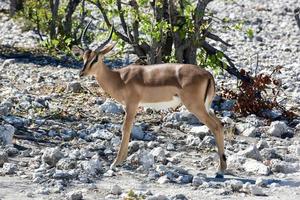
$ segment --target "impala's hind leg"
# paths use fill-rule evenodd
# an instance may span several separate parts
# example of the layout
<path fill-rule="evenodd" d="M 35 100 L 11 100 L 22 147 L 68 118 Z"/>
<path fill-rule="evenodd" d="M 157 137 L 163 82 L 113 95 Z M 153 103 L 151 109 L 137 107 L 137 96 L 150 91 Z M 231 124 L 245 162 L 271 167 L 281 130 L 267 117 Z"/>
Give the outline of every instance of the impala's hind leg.
<path fill-rule="evenodd" d="M 206 108 L 203 100 L 201 100 L 200 94 L 197 98 L 196 94 L 193 98 L 191 95 L 193 93 L 187 93 L 190 95 L 186 98 L 183 94 L 182 97 L 182 101 L 189 111 L 193 113 L 199 120 L 207 126 L 214 135 L 215 137 L 216 143 L 218 150 L 218 154 L 220 158 L 219 169 L 217 173 L 217 178 L 223 178 L 223 175 L 226 168 L 227 168 L 226 159 L 224 152 L 224 137 L 223 128 L 221 123 L 214 115 L 210 114 L 209 113 Z"/>

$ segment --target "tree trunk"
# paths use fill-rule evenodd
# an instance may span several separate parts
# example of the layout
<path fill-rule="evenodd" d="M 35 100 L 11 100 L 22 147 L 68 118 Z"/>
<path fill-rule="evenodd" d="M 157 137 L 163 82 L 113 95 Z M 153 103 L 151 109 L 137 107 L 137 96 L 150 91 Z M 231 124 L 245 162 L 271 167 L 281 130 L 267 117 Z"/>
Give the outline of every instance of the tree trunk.
<path fill-rule="evenodd" d="M 57 20 L 59 4 L 60 3 L 59 0 L 51 0 L 49 1 L 50 5 L 51 13 L 52 16 L 50 24 L 50 38 L 52 39 L 56 38 L 57 34 L 56 28 L 57 26 Z"/>
<path fill-rule="evenodd" d="M 184 50 L 183 55 L 183 63 L 192 64 L 196 65 L 197 63 L 197 46 L 196 48 L 193 44 L 191 45 L 187 48 Z"/>
<path fill-rule="evenodd" d="M 10 0 L 10 16 L 14 16 L 16 13 L 17 12 L 23 9 L 23 0 Z"/>
<path fill-rule="evenodd" d="M 76 7 L 78 6 L 81 1 L 82 0 L 69 0 L 67 7 L 65 11 L 66 11 L 66 13 L 63 24 L 63 30 L 66 35 L 71 36 L 72 36 L 72 16 L 75 11 Z"/>

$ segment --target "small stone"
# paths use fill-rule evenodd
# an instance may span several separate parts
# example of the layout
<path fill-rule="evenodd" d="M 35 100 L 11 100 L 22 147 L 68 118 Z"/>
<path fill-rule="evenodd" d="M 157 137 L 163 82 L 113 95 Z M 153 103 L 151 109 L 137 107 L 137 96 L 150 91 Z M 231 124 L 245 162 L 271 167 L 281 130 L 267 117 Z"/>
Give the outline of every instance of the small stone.
<path fill-rule="evenodd" d="M 27 192 L 26 195 L 26 197 L 33 198 L 34 198 L 34 193 L 32 192 Z"/>
<path fill-rule="evenodd" d="M 147 197 L 146 200 L 170 200 L 164 195 L 154 195 L 156 196 Z"/>
<path fill-rule="evenodd" d="M 167 175 L 163 175 L 165 176 L 161 176 L 157 181 L 159 184 L 163 184 L 171 182 L 170 181 Z"/>
<path fill-rule="evenodd" d="M 95 132 L 90 135 L 93 139 L 97 139 L 110 140 L 113 138 L 114 134 L 105 129 L 97 129 L 96 132 Z"/>
<path fill-rule="evenodd" d="M 55 171 L 52 177 L 55 179 L 68 179 L 72 178 L 72 175 L 69 173 L 65 171 L 61 170 L 55 170 Z"/>
<path fill-rule="evenodd" d="M 200 137 L 200 138 L 204 138 L 204 136 L 208 135 L 210 131 L 208 127 L 206 126 L 193 126 L 190 131 L 190 133 L 194 134 Z"/>
<path fill-rule="evenodd" d="M 222 118 L 222 122 L 226 124 L 230 124 L 230 125 L 234 124 L 234 120 L 227 116 L 226 116 Z"/>
<path fill-rule="evenodd" d="M 160 143 L 156 141 L 151 141 L 147 143 L 147 147 L 151 149 L 155 148 L 155 147 L 159 146 Z"/>
<path fill-rule="evenodd" d="M 132 138 L 138 140 L 143 140 L 145 136 L 145 132 L 143 130 L 141 126 L 134 126 L 132 129 Z"/>
<path fill-rule="evenodd" d="M 187 184 L 192 182 L 193 178 L 193 176 L 191 175 L 183 175 L 179 176 L 176 180 L 178 183 L 183 184 Z"/>
<path fill-rule="evenodd" d="M 9 126 L 10 133 L 11 131 L 12 133 L 12 128 L 15 127 L 19 128 L 23 128 L 23 127 L 28 125 L 29 123 L 29 119 L 21 118 L 23 117 L 9 116 L 3 116 L 3 119 L 10 124 L 14 125 L 13 126 L 13 127 L 10 125 L 6 125 L 4 126 Z M 0 132 L 2 127 L 3 126 L 0 126 Z M 1 136 L 1 131 L 0 134 Z"/>
<path fill-rule="evenodd" d="M 268 131 L 268 132 L 271 136 L 280 137 L 285 133 L 288 131 L 288 127 L 285 122 L 280 121 L 276 121 L 271 123 L 270 128 Z"/>
<path fill-rule="evenodd" d="M 164 165 L 157 165 L 156 167 L 156 171 L 160 174 L 166 174 L 167 170 L 167 167 Z"/>
<path fill-rule="evenodd" d="M 274 148 L 265 148 L 261 150 L 260 153 L 263 159 L 265 160 L 278 159 L 282 159 L 282 156 L 278 154 Z"/>
<path fill-rule="evenodd" d="M 153 149 L 152 149 L 150 153 L 152 156 L 153 154 L 154 159 L 158 161 L 164 161 L 166 158 L 165 154 L 165 150 L 161 147 L 157 147 Z"/>
<path fill-rule="evenodd" d="M 69 200 L 82 200 L 83 198 L 82 192 L 80 191 L 72 191 L 68 193 L 67 196 Z"/>
<path fill-rule="evenodd" d="M 122 107 L 111 100 L 109 99 L 107 99 L 103 104 L 99 106 L 100 110 L 105 113 L 120 114 L 124 113 L 124 111 Z"/>
<path fill-rule="evenodd" d="M 2 167 L 4 163 L 8 162 L 8 154 L 5 152 L 1 150 L 0 151 L 0 167 Z"/>
<path fill-rule="evenodd" d="M 8 145 L 12 144 L 13 137 L 15 132 L 15 130 L 14 126 L 7 124 L 8 125 L 0 126 L 0 146 L 1 144 Z"/>
<path fill-rule="evenodd" d="M 180 112 L 173 112 L 168 114 L 164 119 L 164 121 L 170 122 L 174 125 L 175 124 L 179 124 L 183 122 L 186 122 L 187 124 L 194 125 L 199 124 L 199 120 L 191 113 L 187 111 L 182 111 Z"/>
<path fill-rule="evenodd" d="M 121 141 L 119 137 L 113 137 L 111 140 L 111 142 L 112 146 L 117 147 L 120 145 Z"/>
<path fill-rule="evenodd" d="M 262 140 L 260 140 L 256 145 L 257 149 L 260 150 L 265 149 L 263 148 L 268 148 L 269 146 L 267 142 L 268 141 Z"/>
<path fill-rule="evenodd" d="M 13 104 L 7 101 L 8 102 L 2 102 L 0 105 L 0 117 L 1 115 L 5 116 L 9 114 L 13 106 Z"/>
<path fill-rule="evenodd" d="M 138 159 L 140 164 L 142 164 L 145 169 L 147 169 L 151 168 L 154 164 L 155 163 L 154 156 L 152 154 L 145 150 L 142 150 L 138 152 Z"/>
<path fill-rule="evenodd" d="M 15 59 L 7 59 L 2 63 L 2 67 L 3 69 L 9 66 L 10 66 L 10 65 L 15 63 Z"/>
<path fill-rule="evenodd" d="M 115 176 L 115 172 L 114 171 L 110 169 L 111 170 L 109 170 L 103 174 L 103 176 L 108 177 L 110 177 Z"/>
<path fill-rule="evenodd" d="M 6 145 L 5 151 L 8 155 L 9 156 L 14 156 L 18 154 L 19 152 L 19 150 L 13 146 L 12 145 L 8 145 L 7 147 Z"/>
<path fill-rule="evenodd" d="M 50 193 L 50 189 L 48 188 L 42 188 L 36 191 L 38 192 L 36 193 L 44 195 L 49 195 Z"/>
<path fill-rule="evenodd" d="M 265 196 L 267 195 L 263 192 L 262 188 L 259 187 L 255 185 L 250 185 L 250 192 L 252 195 L 259 196 Z"/>
<path fill-rule="evenodd" d="M 223 112 L 222 110 L 222 116 L 225 117 L 231 117 L 235 114 L 231 111 L 224 110 Z"/>
<path fill-rule="evenodd" d="M 75 93 L 77 93 L 81 92 L 82 88 L 81 84 L 78 82 L 71 82 L 73 83 L 69 83 L 67 87 L 67 91 Z"/>
<path fill-rule="evenodd" d="M 74 169 L 76 168 L 76 161 L 73 160 L 69 158 L 63 158 L 59 160 L 56 165 L 57 169 L 65 170 Z"/>
<path fill-rule="evenodd" d="M 25 100 L 20 103 L 19 104 L 20 108 L 24 109 L 25 110 L 29 110 L 31 107 L 31 103 L 29 101 Z"/>
<path fill-rule="evenodd" d="M 255 174 L 264 175 L 268 175 L 270 172 L 270 168 L 262 163 L 256 160 L 252 159 L 247 159 L 245 163 L 243 164 L 243 168 L 244 168 L 246 172 L 250 172 Z"/>
<path fill-rule="evenodd" d="M 257 146 L 253 145 L 249 147 L 243 151 L 238 152 L 237 155 L 244 156 L 248 158 L 250 158 L 261 161 L 262 159 L 262 155 L 261 157 L 259 150 L 255 147 Z"/>
<path fill-rule="evenodd" d="M 92 175 L 95 175 L 100 171 L 102 166 L 99 159 L 97 155 L 93 156 L 89 161 L 81 161 L 81 165 L 82 169 L 86 172 L 85 173 Z"/>
<path fill-rule="evenodd" d="M 188 135 L 186 139 L 186 144 L 189 146 L 197 146 L 201 143 L 201 139 L 199 137 L 192 135 Z"/>
<path fill-rule="evenodd" d="M 255 185 L 262 187 L 266 187 L 268 184 L 268 180 L 261 177 L 258 177 L 256 180 Z"/>
<path fill-rule="evenodd" d="M 117 195 L 121 195 L 122 193 L 122 188 L 118 185 L 113 185 L 111 189 L 111 194 Z"/>
<path fill-rule="evenodd" d="M 248 115 L 245 120 L 249 126 L 250 127 L 254 126 L 255 127 L 259 127 L 264 125 L 264 122 L 260 119 L 254 114 L 250 114 L 252 115 Z"/>
<path fill-rule="evenodd" d="M 244 130 L 242 134 L 243 136 L 252 137 L 256 137 L 258 135 L 258 131 L 256 127 L 251 127 L 249 129 L 248 127 L 245 131 Z"/>
<path fill-rule="evenodd" d="M 136 152 L 140 149 L 141 141 L 131 141 L 129 144 L 128 150 L 129 148 L 128 153 L 131 155 Z"/>
<path fill-rule="evenodd" d="M 45 164 L 46 163 L 51 166 L 54 167 L 59 160 L 63 157 L 63 155 L 60 151 L 59 148 L 46 148 L 42 156 L 42 160 Z"/>
<path fill-rule="evenodd" d="M 206 136 L 202 139 L 204 140 L 198 145 L 201 147 L 212 147 L 216 145 L 215 138 L 212 136 Z"/>
<path fill-rule="evenodd" d="M 237 122 L 235 125 L 237 132 L 241 134 L 247 129 L 253 127 L 251 124 L 247 123 L 245 123 Z"/>
<path fill-rule="evenodd" d="M 271 171 L 274 172 L 287 174 L 288 173 L 293 173 L 298 171 L 300 167 L 299 164 L 300 163 L 293 163 L 282 161 L 277 159 L 273 159 L 272 161 L 271 159 Z"/>
<path fill-rule="evenodd" d="M 17 165 L 13 163 L 5 163 L 4 162 L 3 167 L 2 169 L 5 174 L 15 174 L 17 170 Z"/>
<path fill-rule="evenodd" d="M 246 159 L 244 156 L 240 156 L 235 154 L 230 156 L 227 159 L 227 167 L 230 169 L 241 169 L 243 164 L 245 163 Z"/>
<path fill-rule="evenodd" d="M 271 188 L 280 187 L 280 184 L 278 183 L 271 183 L 270 186 Z"/>
<path fill-rule="evenodd" d="M 259 42 L 263 42 L 263 38 L 261 36 L 257 36 L 256 35 L 255 40 Z"/>
<path fill-rule="evenodd" d="M 166 149 L 169 151 L 174 151 L 175 149 L 175 148 L 174 144 L 170 143 L 168 143 Z"/>
<path fill-rule="evenodd" d="M 200 176 L 194 176 L 192 181 L 192 185 L 197 187 L 198 186 L 203 184 L 204 180 L 204 178 Z"/>
<path fill-rule="evenodd" d="M 292 145 L 288 147 L 288 149 L 291 153 L 297 155 L 295 156 L 300 156 L 300 145 Z"/>
<path fill-rule="evenodd" d="M 181 194 L 176 194 L 175 196 L 171 197 L 171 200 L 188 200 L 188 199 L 185 195 Z"/>
<path fill-rule="evenodd" d="M 238 180 L 233 180 L 235 179 L 231 180 L 225 181 L 225 185 L 230 188 L 232 188 L 230 189 L 234 192 L 236 192 L 240 191 L 240 188 L 241 190 L 243 186 L 243 182 Z"/>

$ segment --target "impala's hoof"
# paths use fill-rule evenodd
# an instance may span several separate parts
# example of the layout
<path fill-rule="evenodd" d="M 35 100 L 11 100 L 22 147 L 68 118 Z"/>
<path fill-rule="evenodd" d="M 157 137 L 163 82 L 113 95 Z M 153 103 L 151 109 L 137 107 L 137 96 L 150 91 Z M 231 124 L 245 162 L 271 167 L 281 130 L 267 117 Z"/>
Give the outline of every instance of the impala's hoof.
<path fill-rule="evenodd" d="M 224 174 L 220 172 L 217 172 L 215 178 L 222 179 L 224 179 Z"/>

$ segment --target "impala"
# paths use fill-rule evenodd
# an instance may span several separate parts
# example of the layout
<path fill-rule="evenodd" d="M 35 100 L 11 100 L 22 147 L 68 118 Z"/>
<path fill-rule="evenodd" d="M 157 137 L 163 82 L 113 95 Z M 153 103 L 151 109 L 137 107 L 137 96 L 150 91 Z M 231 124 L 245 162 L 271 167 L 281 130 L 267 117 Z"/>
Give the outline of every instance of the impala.
<path fill-rule="evenodd" d="M 143 65 L 131 65 L 118 69 L 111 70 L 103 61 L 104 55 L 113 49 L 115 45 L 110 43 L 113 32 L 113 25 L 108 38 L 94 50 L 90 50 L 85 40 L 85 35 L 91 22 L 84 28 L 81 39 L 82 47 L 80 50 L 84 63 L 79 75 L 80 77 L 87 76 L 94 76 L 99 84 L 108 94 L 119 102 L 125 106 L 125 115 L 122 128 L 122 141 L 116 158 L 110 167 L 113 168 L 120 164 L 127 158 L 129 142 L 133 123 L 137 110 L 138 106 L 162 106 L 165 108 L 168 106 L 176 107 L 181 103 L 201 121 L 206 125 L 215 136 L 218 153 L 220 159 L 219 164 L 219 169 L 216 175 L 217 178 L 222 178 L 225 170 L 227 166 L 226 161 L 226 157 L 224 153 L 224 137 L 222 124 L 210 109 L 210 106 L 215 95 L 215 84 L 213 76 L 207 71 L 197 66 L 189 64 L 160 64 L 141 66 Z"/>

